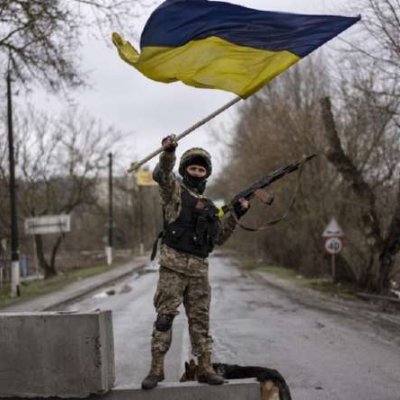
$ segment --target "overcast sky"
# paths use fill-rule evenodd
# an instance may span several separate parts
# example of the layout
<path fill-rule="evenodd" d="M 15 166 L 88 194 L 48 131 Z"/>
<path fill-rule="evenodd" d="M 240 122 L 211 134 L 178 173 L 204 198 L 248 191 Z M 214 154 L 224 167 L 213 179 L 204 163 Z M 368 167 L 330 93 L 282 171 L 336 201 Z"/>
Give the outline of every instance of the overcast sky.
<path fill-rule="evenodd" d="M 145 156 L 159 146 L 161 138 L 171 133 L 180 133 L 187 128 L 236 96 L 219 90 L 197 89 L 186 86 L 180 83 L 166 84 L 151 81 L 121 60 L 112 46 L 107 47 L 103 40 L 96 41 L 92 39 L 85 42 L 81 54 L 83 69 L 89 71 L 91 88 L 74 92 L 69 95 L 76 104 L 96 118 L 101 118 L 105 124 L 111 124 L 128 134 L 125 147 L 126 157 L 123 164 Z M 257 9 L 316 14 L 342 14 L 349 15 L 344 6 L 345 0 L 235 0 L 230 2 Z M 184 139 L 179 146 L 178 156 L 186 149 L 196 146 L 206 147 L 211 153 L 217 170 L 224 158 L 224 152 L 212 136 L 210 127 L 219 130 L 224 127 L 227 131 L 235 119 L 235 107 L 230 111 L 217 118 L 212 123 L 201 128 Z M 37 107 L 47 110 L 57 111 L 66 106 L 64 102 L 45 93 L 35 93 L 34 102 Z M 132 21 L 140 32 L 149 14 L 146 14 L 142 20 Z M 336 38 L 326 46 L 334 46 Z M 132 43 L 138 48 L 137 44 L 133 38 Z"/>

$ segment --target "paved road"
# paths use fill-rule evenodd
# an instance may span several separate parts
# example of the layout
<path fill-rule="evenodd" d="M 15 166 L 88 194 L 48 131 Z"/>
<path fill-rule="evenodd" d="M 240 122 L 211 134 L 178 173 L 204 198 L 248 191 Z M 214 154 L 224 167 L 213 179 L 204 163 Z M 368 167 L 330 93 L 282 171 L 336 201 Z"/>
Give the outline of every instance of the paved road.
<path fill-rule="evenodd" d="M 229 259 L 213 257 L 211 261 L 210 277 L 213 290 L 212 315 L 212 332 L 214 337 L 215 357 L 216 361 L 252 365 L 262 365 L 278 369 L 286 377 L 295 400 L 349 400 L 353 399 L 374 400 L 400 400 L 400 347 L 380 337 L 375 328 L 359 320 L 352 320 L 335 312 L 325 312 L 315 307 L 301 304 L 281 291 L 240 271 Z M 148 369 L 150 354 L 150 334 L 154 317 L 152 302 L 157 276 L 155 269 L 149 268 L 109 289 L 115 290 L 115 295 L 107 296 L 103 291 L 67 308 L 71 310 L 85 310 L 97 308 L 113 310 L 116 352 L 117 386 L 141 381 Z M 167 381 L 176 381 L 182 371 L 183 361 L 189 357 L 189 345 L 185 318 L 182 312 L 174 322 L 174 334 L 173 345 L 167 359 Z"/>

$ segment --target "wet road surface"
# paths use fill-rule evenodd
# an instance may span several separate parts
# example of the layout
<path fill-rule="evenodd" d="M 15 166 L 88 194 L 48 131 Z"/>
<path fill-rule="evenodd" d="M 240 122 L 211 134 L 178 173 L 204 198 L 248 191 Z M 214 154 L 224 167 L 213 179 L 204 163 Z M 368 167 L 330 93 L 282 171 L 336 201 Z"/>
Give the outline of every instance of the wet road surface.
<path fill-rule="evenodd" d="M 382 337 L 366 322 L 354 321 L 337 313 L 328 312 L 298 303 L 283 292 L 253 278 L 242 272 L 229 258 L 213 257 L 210 263 L 210 279 L 213 292 L 212 297 L 211 327 L 214 340 L 214 361 L 233 364 L 265 366 L 278 369 L 289 383 L 294 400 L 350 400 L 354 399 L 371 400 L 400 400 L 400 348 Z M 148 371 L 150 359 L 150 337 L 155 316 L 152 301 L 158 274 L 156 268 L 148 267 L 140 273 L 68 307 L 68 310 L 78 310 L 109 309 L 113 311 L 114 336 L 115 343 L 117 386 L 140 382 Z M 181 314 L 174 320 L 173 343 L 166 361 L 166 381 L 177 381 L 182 372 L 184 363 L 190 356 L 186 318 L 182 307 Z"/>

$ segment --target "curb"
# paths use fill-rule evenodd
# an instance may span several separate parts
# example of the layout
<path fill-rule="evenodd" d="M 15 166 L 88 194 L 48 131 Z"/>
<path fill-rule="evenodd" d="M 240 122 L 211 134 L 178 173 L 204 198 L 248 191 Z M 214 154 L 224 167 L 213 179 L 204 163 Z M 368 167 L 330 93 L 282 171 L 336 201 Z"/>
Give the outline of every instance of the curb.
<path fill-rule="evenodd" d="M 125 278 L 142 268 L 147 264 L 147 257 L 138 257 L 131 262 L 115 268 L 115 270 L 110 271 L 84 279 L 81 281 L 70 284 L 59 291 L 48 294 L 13 305 L 0 308 L 0 313 L 7 312 L 20 312 L 53 311 L 61 308 L 84 297 L 90 293 L 95 291 L 105 286 L 109 285 Z"/>
<path fill-rule="evenodd" d="M 42 309 L 41 311 L 54 311 L 58 308 L 67 306 L 69 304 L 77 301 L 91 293 L 96 291 L 106 286 L 111 285 L 123 279 L 128 277 L 137 271 L 146 266 L 146 263 L 133 266 L 131 270 L 120 274 L 110 279 L 105 280 L 100 283 L 94 284 L 79 292 L 72 296 L 55 303 L 47 307 Z"/>

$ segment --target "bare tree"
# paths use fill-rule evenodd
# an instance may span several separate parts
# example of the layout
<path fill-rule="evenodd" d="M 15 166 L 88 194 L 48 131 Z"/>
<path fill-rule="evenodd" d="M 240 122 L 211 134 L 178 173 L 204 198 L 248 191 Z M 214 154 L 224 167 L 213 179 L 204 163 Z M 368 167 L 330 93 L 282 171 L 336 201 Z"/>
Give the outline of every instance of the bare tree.
<path fill-rule="evenodd" d="M 77 86 L 83 82 L 84 77 L 79 67 L 77 51 L 81 43 L 81 36 L 88 33 L 88 28 L 95 28 L 108 37 L 112 31 L 123 25 L 125 30 L 135 25 L 135 20 L 143 12 L 143 8 L 154 4 L 153 0 L 122 0 L 116 1 L 104 0 L 3 0 L 0 5 L 0 68 L 4 73 L 10 61 L 17 77 L 24 82 L 34 79 L 43 83 L 55 91 L 64 86 Z"/>
<path fill-rule="evenodd" d="M 360 242 L 364 243 L 361 250 L 364 255 L 364 267 L 361 271 L 359 282 L 362 287 L 378 291 L 388 291 L 390 278 L 394 275 L 395 257 L 399 246 L 395 237 L 397 230 L 399 177 L 400 103 L 400 4 L 397 0 L 360 0 L 364 6 L 363 19 L 364 28 L 361 39 L 349 44 L 351 52 L 346 54 L 348 67 L 339 84 L 339 90 L 335 97 L 336 112 L 332 112 L 329 99 L 324 99 L 322 103 L 327 141 L 326 155 L 328 159 L 335 167 L 348 186 L 350 196 L 358 203 L 360 220 Z"/>
<path fill-rule="evenodd" d="M 386 98 L 398 99 L 400 95 L 400 4 L 398 0 L 358 0 L 357 5 L 363 5 L 363 30 L 360 32 L 361 38 L 355 38 L 348 46 L 351 62 L 351 66 L 347 70 L 347 74 L 352 76 L 355 75 L 358 82 L 369 76 L 371 71 L 381 79 L 373 79 L 374 86 L 359 85 L 356 81 L 353 85 L 360 90 L 366 90 L 366 95 L 373 95 L 378 98 Z M 397 107 L 395 118 L 398 128 L 400 125 L 400 109 Z"/>
<path fill-rule="evenodd" d="M 111 127 L 104 127 L 97 121 L 73 110 L 58 119 L 54 119 L 44 115 L 33 114 L 23 120 L 20 124 L 19 130 L 20 134 L 17 145 L 20 195 L 20 208 L 24 217 L 52 214 L 68 214 L 84 205 L 89 205 L 96 202 L 96 187 L 102 172 L 107 167 L 107 154 L 118 142 L 120 134 Z M 46 259 L 43 240 L 41 235 L 35 235 L 39 264 L 44 271 L 46 278 L 56 274 L 56 256 L 64 237 L 61 233 L 52 244 L 50 259 Z"/>
<path fill-rule="evenodd" d="M 400 52 L 400 3 L 396 0 L 365 0 L 364 18 L 364 25 L 369 37 L 368 43 L 363 44 L 366 48 L 365 52 L 369 57 L 379 62 L 382 66 L 382 71 L 390 77 L 397 83 L 399 80 Z M 378 46 L 373 49 L 377 44 Z"/>
<path fill-rule="evenodd" d="M 364 287 L 382 292 L 389 290 L 390 277 L 394 266 L 395 256 L 400 249 L 400 208 L 399 204 L 400 194 L 400 185 L 399 185 L 395 208 L 391 217 L 386 213 L 380 218 L 379 205 L 376 193 L 381 194 L 381 190 L 377 190 L 377 186 L 390 182 L 394 184 L 398 179 L 394 178 L 398 173 L 398 159 L 389 165 L 385 165 L 390 156 L 379 164 L 371 163 L 371 151 L 364 151 L 362 155 L 363 161 L 360 167 L 354 163 L 355 158 L 345 153 L 332 113 L 330 99 L 325 97 L 322 101 L 322 108 L 327 140 L 326 156 L 349 184 L 359 203 L 361 211 L 362 230 L 369 250 L 366 264 L 360 284 Z M 391 119 L 391 113 L 389 109 L 387 118 L 383 118 L 386 123 L 377 131 L 378 140 L 368 143 L 368 147 L 372 146 L 375 153 L 379 153 L 378 145 L 384 133 L 388 134 L 388 124 Z M 389 227 L 385 226 L 385 219 L 389 219 Z M 361 108 L 361 112 L 366 112 L 366 108 Z M 357 133 L 361 136 L 364 132 L 360 131 Z M 380 156 L 385 157 L 385 153 Z"/>
<path fill-rule="evenodd" d="M 323 251 L 321 233 L 333 214 L 338 219 L 346 234 L 346 244 L 338 259 L 340 273 L 339 280 L 351 280 L 361 287 L 373 290 L 386 290 L 395 268 L 394 256 L 398 250 L 398 186 L 400 150 L 400 133 L 396 127 L 395 118 L 398 99 L 376 95 L 371 88 L 378 87 L 379 75 L 364 71 L 359 76 L 355 74 L 344 81 L 335 82 L 340 91 L 337 95 L 336 126 L 338 131 L 334 136 L 331 129 L 329 146 L 326 142 L 327 130 L 319 110 L 321 95 L 330 91 L 329 79 L 316 59 L 290 71 L 242 106 L 238 124 L 231 136 L 230 153 L 226 167 L 217 181 L 215 194 L 228 200 L 231 196 L 260 176 L 276 167 L 300 158 L 304 154 L 319 153 L 320 157 L 307 165 L 301 181 L 301 189 L 294 209 L 289 218 L 266 231 L 253 234 L 237 231 L 235 247 L 247 254 L 292 268 L 308 275 L 325 275 L 329 264 Z M 286 210 L 297 182 L 294 175 L 276 183 L 269 190 L 277 197 L 271 208 L 255 206 L 243 221 L 256 226 L 283 214 Z M 324 153 L 330 163 L 325 162 Z"/>

